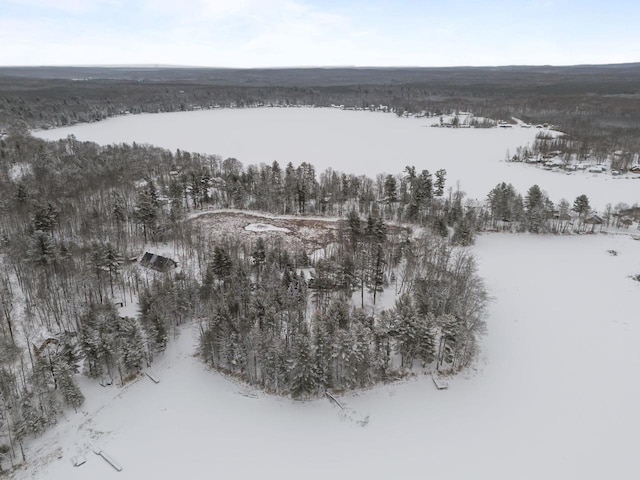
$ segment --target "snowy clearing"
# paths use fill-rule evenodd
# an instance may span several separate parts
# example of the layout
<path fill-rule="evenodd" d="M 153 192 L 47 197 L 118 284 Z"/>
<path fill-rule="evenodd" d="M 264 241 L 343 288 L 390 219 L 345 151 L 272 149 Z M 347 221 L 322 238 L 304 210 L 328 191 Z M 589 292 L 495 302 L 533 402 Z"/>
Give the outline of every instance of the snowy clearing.
<path fill-rule="evenodd" d="M 9 178 L 14 182 L 18 182 L 24 177 L 32 173 L 32 166 L 27 163 L 19 162 L 21 163 L 16 163 L 11 166 L 9 172 Z"/>
<path fill-rule="evenodd" d="M 245 230 L 259 233 L 272 232 L 283 232 L 287 233 L 291 231 L 287 228 L 277 227 L 271 224 L 257 223 L 253 223 L 244 227 Z"/>
<path fill-rule="evenodd" d="M 213 210 L 192 213 L 188 218 L 206 233 L 211 242 L 216 242 L 227 236 L 237 235 L 252 240 L 256 237 L 256 233 L 268 235 L 269 241 L 281 241 L 292 251 L 300 250 L 309 255 L 335 241 L 335 236 L 339 227 L 337 218 L 319 218 L 290 216 L 264 215 L 257 212 L 229 209 Z M 269 223 L 262 222 L 263 219 L 269 219 Z"/>
<path fill-rule="evenodd" d="M 635 438 L 640 427 L 640 383 L 636 381 L 640 363 L 640 324 L 637 313 L 640 284 L 629 277 L 640 272 L 640 242 L 627 235 L 542 236 L 488 234 L 479 237 L 475 248 L 481 272 L 494 299 L 489 308 L 488 329 L 476 368 L 446 381 L 448 389 L 438 390 L 431 377 L 425 376 L 337 398 L 347 414 L 329 399 L 301 402 L 269 396 L 206 369 L 193 354 L 197 341 L 198 325 L 187 326 L 154 365 L 154 373 L 163 380 L 158 385 L 143 375 L 125 388 L 103 387 L 81 378 L 87 401 L 78 414 L 66 413 L 57 426 L 32 442 L 26 452 L 30 467 L 15 474 L 16 479 L 72 480 L 77 479 L 201 478 L 205 471 L 226 478 L 363 478 L 374 479 L 435 477 L 454 479 L 484 478 L 505 479 L 629 478 L 640 469 Z M 90 443 L 97 444 L 123 467 L 120 474 L 90 450 Z M 74 468 L 72 458 L 85 455 L 86 464 Z"/>

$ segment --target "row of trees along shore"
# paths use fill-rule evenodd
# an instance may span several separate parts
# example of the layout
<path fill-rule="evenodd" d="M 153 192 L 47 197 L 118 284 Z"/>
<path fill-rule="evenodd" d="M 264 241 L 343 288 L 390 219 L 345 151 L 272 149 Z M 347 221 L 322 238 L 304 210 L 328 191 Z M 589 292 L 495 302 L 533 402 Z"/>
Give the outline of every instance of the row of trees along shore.
<path fill-rule="evenodd" d="M 200 326 L 200 354 L 212 366 L 272 392 L 300 397 L 369 386 L 408 374 L 414 366 L 453 372 L 469 364 L 476 354 L 483 324 L 486 295 L 471 253 L 463 247 L 472 244 L 475 232 L 509 224 L 511 230 L 552 231 L 554 207 L 538 186 L 523 198 L 508 185 L 499 184 L 482 203 L 465 199 L 464 193 L 446 187 L 446 172 L 405 168 L 400 174 L 370 177 L 344 174 L 330 169 L 317 174 L 311 164 L 281 166 L 277 163 L 243 166 L 238 160 L 137 145 L 100 146 L 71 138 L 49 143 L 19 132 L 0 139 L 0 434 L 0 469 L 24 459 L 23 442 L 54 423 L 64 408 L 80 409 L 84 400 L 75 378 L 81 372 L 106 384 L 122 384 L 136 377 L 166 346 L 180 324 L 196 319 Z M 324 258 L 310 260 L 308 248 L 252 237 L 216 236 L 189 217 L 193 212 L 221 208 L 248 209 L 274 214 L 339 217 L 335 241 Z M 152 273 L 131 260 L 147 250 L 166 245 L 183 267 L 170 273 Z M 136 316 L 122 316 L 116 307 L 139 301 Z M 365 309 L 365 294 L 376 306 Z"/>
<path fill-rule="evenodd" d="M 575 169 L 577 163 L 582 163 L 586 165 L 608 165 L 612 171 L 625 173 L 637 163 L 640 153 L 627 148 L 614 149 L 611 144 L 595 143 L 577 139 L 571 136 L 554 131 L 545 130 L 538 131 L 533 145 L 520 146 L 513 152 L 507 152 L 506 161 L 511 162 L 538 163 L 552 159 L 557 160 L 556 166 L 564 169 L 571 170 Z"/>
<path fill-rule="evenodd" d="M 512 185 L 502 182 L 490 191 L 481 214 L 477 217 L 479 221 L 476 226 L 479 231 L 488 230 L 540 233 L 592 233 L 608 227 L 627 229 L 635 222 L 640 221 L 640 208 L 636 205 L 630 206 L 621 202 L 615 205 L 607 204 L 604 209 L 596 214 L 592 209 L 587 195 L 581 194 L 571 202 L 565 198 L 556 203 L 552 202 L 544 191 L 537 185 L 531 186 L 523 197 Z"/>

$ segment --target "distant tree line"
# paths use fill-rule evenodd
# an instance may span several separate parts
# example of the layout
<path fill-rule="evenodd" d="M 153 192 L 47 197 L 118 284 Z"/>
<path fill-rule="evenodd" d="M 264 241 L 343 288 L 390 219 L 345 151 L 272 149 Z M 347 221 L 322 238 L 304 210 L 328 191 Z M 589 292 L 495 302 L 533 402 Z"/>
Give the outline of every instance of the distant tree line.
<path fill-rule="evenodd" d="M 568 134 L 569 150 L 593 151 L 595 156 L 620 151 L 632 157 L 640 152 L 640 69 L 637 64 L 601 66 L 410 69 L 306 69 L 260 70 L 173 69 L 9 68 L 0 69 L 0 131 L 23 125 L 32 128 L 44 128 L 98 120 L 125 113 L 184 111 L 218 106 L 240 108 L 260 106 L 341 105 L 346 108 L 383 109 L 402 115 L 425 112 L 435 115 L 465 111 L 474 113 L 477 117 L 499 119 L 510 122 L 516 117 L 532 124 L 548 123 Z"/>

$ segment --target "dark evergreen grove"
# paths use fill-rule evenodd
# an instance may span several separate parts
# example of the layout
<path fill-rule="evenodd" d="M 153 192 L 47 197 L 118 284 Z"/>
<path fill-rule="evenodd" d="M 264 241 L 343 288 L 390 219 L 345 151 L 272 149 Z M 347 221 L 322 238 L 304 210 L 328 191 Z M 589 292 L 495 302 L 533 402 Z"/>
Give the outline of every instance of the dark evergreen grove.
<path fill-rule="evenodd" d="M 477 342 L 484 329 L 483 316 L 486 296 L 470 253 L 430 234 L 409 240 L 405 232 L 387 236 L 381 219 L 372 217 L 354 231 L 353 215 L 340 226 L 342 240 L 327 258 L 317 261 L 309 283 L 291 261 L 282 261 L 283 252 L 268 246 L 261 257 L 237 255 L 230 260 L 231 275 L 216 275 L 216 253 L 209 265 L 201 290 L 202 309 L 200 350 L 203 359 L 213 366 L 273 392 L 302 396 L 316 394 L 326 389 L 339 390 L 367 387 L 406 374 L 414 365 L 447 370 L 456 370 L 469 364 L 477 350 Z M 385 287 L 400 294 L 392 308 L 380 309 L 373 314 L 360 306 L 361 292 L 366 289 L 375 298 Z M 394 285 L 389 285 L 390 277 L 395 277 Z"/>

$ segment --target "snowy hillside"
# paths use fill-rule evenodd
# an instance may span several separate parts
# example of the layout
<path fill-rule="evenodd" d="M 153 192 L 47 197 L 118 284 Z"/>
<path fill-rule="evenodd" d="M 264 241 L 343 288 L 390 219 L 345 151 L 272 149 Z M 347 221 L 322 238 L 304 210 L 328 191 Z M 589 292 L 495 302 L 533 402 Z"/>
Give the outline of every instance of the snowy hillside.
<path fill-rule="evenodd" d="M 491 234 L 479 237 L 475 249 L 483 276 L 494 299 L 489 308 L 488 332 L 476 367 L 449 382 L 449 390 L 436 390 L 430 378 L 421 377 L 340 398 L 348 413 L 326 400 L 300 402 L 264 395 L 206 369 L 194 354 L 199 326 L 189 325 L 153 365 L 158 384 L 143 376 L 125 388 L 101 387 L 92 381 L 81 384 L 87 398 L 79 413 L 67 412 L 58 425 L 27 446 L 28 467 L 14 474 L 16 480 L 31 478 L 54 480 L 90 479 L 239 478 L 359 478 L 376 479 L 405 478 L 580 479 L 631 478 L 640 468 L 634 441 L 640 426 L 640 385 L 636 380 L 640 362 L 639 284 L 629 276 L 640 273 L 640 242 L 627 235 L 548 237 Z M 89 449 L 90 443 L 101 448 L 124 468 L 119 473 Z M 72 458 L 79 455 L 86 457 L 86 464 L 74 468 Z"/>

